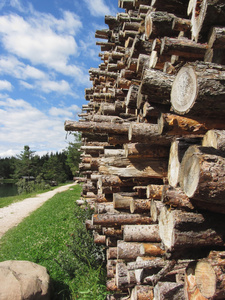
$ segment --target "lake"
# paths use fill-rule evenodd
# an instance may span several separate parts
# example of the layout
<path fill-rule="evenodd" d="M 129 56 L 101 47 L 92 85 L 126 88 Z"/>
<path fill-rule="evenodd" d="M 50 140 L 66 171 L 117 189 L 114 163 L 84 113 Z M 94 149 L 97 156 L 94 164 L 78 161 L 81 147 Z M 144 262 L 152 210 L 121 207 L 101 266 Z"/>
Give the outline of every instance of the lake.
<path fill-rule="evenodd" d="M 14 196 L 18 194 L 17 187 L 15 184 L 16 183 L 0 183 L 0 197 L 3 197 Z"/>

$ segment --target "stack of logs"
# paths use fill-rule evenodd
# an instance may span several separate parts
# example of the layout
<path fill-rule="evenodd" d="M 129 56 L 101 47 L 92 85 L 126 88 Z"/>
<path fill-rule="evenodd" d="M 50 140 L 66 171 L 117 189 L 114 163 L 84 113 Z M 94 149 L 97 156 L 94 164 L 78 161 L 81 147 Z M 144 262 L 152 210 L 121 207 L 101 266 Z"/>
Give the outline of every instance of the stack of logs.
<path fill-rule="evenodd" d="M 107 299 L 156 299 L 225 299 L 225 126 L 224 118 L 225 108 L 225 0 L 119 0 L 119 6 L 126 12 L 104 17 L 109 29 L 96 30 L 96 38 L 106 39 L 96 43 L 102 47 L 100 55 L 102 62 L 98 68 L 91 68 L 89 72 L 93 87 L 85 89 L 85 97 L 89 104 L 83 106 L 79 122 L 65 121 L 65 131 L 82 131 L 82 161 L 79 168 L 84 180 L 82 196 L 96 211 L 91 220 L 86 221 L 87 230 L 93 230 L 95 243 L 107 245 L 107 287 L 109 291 L 114 291 L 114 295 L 109 295 Z"/>

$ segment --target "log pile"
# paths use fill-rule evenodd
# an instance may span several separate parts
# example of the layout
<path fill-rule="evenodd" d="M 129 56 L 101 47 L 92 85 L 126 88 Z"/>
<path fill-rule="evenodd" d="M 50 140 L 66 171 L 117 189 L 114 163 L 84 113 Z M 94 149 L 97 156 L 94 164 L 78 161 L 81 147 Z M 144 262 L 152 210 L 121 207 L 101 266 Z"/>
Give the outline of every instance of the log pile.
<path fill-rule="evenodd" d="M 101 48 L 100 56 L 102 61 L 98 68 L 91 68 L 89 72 L 93 87 L 85 89 L 85 97 L 89 104 L 83 106 L 80 122 L 65 121 L 65 131 L 82 131 L 83 152 L 80 171 L 84 178 L 82 197 L 95 211 L 91 220 L 86 221 L 87 230 L 93 230 L 95 242 L 106 245 L 107 263 L 107 287 L 109 291 L 114 291 L 114 295 L 109 295 L 107 299 L 156 299 L 225 299 L 225 232 L 224 225 L 225 203 L 225 123 L 223 118 L 225 111 L 225 51 L 225 5 L 223 0 L 169 0 L 118 0 L 119 6 L 126 12 L 104 17 L 109 29 L 96 30 L 96 37 L 106 41 L 97 43 Z"/>

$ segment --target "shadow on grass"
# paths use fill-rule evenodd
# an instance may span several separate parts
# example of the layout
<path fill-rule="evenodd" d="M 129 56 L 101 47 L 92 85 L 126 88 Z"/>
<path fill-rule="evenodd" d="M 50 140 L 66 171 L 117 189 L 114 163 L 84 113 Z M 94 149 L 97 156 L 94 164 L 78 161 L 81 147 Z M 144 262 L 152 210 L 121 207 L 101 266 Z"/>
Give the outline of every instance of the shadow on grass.
<path fill-rule="evenodd" d="M 51 292 L 51 300 L 67 300 L 71 299 L 71 295 L 69 290 L 69 286 L 64 283 L 61 281 L 59 281 L 51 279 L 50 287 L 51 289 L 50 294 Z"/>

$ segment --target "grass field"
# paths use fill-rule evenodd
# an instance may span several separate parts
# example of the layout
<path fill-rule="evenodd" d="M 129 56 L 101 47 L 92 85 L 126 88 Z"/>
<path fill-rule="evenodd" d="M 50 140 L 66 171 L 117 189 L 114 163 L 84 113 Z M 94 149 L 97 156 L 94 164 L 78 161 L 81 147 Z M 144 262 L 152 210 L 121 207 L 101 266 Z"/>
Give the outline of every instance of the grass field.
<path fill-rule="evenodd" d="M 52 282 L 52 299 L 92 299 L 101 300 L 105 299 L 105 274 L 101 266 L 101 259 L 99 259 L 102 253 L 94 244 L 90 234 L 86 232 L 85 225 L 85 220 L 90 213 L 89 209 L 80 209 L 74 201 L 80 198 L 81 187 L 78 185 L 65 192 L 56 195 L 45 203 L 44 205 L 34 212 L 15 228 L 12 229 L 5 234 L 0 241 L 0 261 L 11 260 L 26 260 L 34 262 L 46 267 L 50 275 Z"/>

